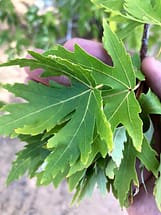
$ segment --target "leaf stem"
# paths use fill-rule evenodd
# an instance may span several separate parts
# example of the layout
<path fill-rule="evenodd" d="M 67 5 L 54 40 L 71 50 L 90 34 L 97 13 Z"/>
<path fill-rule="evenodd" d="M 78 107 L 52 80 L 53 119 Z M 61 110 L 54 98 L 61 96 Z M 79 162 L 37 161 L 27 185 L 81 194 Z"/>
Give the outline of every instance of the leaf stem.
<path fill-rule="evenodd" d="M 99 84 L 101 85 L 98 85 L 94 88 L 97 89 L 104 87 L 103 86 L 103 84 Z"/>
<path fill-rule="evenodd" d="M 141 83 L 141 81 L 139 81 L 137 85 L 135 87 L 133 91 L 135 91 L 140 87 Z"/>

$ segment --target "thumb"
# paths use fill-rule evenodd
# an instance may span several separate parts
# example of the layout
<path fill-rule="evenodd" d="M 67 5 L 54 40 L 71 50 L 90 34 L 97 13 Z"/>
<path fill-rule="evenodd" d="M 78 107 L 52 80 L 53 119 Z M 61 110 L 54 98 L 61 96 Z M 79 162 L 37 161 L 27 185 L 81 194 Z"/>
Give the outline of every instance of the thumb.
<path fill-rule="evenodd" d="M 148 84 L 157 95 L 161 98 L 161 62 L 160 62 L 153 57 L 146 57 L 142 62 L 142 70 L 145 75 L 146 79 Z"/>

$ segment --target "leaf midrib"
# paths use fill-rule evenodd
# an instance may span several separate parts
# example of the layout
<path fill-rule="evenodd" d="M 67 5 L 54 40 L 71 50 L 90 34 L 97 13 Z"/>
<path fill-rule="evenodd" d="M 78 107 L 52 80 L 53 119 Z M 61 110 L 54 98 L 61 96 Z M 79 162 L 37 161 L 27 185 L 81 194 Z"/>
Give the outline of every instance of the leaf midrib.
<path fill-rule="evenodd" d="M 126 100 L 128 97 L 130 93 L 131 92 L 128 92 L 122 101 L 118 106 L 109 119 L 108 118 L 109 122 L 110 122 L 115 115 L 123 104 Z"/>
<path fill-rule="evenodd" d="M 60 159 L 57 159 L 54 163 L 54 167 L 53 165 L 52 168 L 53 170 L 55 165 L 56 166 L 59 162 L 60 162 L 62 158 L 71 146 L 73 142 L 73 140 L 79 131 L 80 128 L 83 123 L 88 110 L 89 105 L 91 96 L 92 94 L 92 90 L 89 95 L 88 102 L 87 100 L 87 105 L 83 116 L 81 121 L 77 129 L 70 142 L 69 142 L 67 146 L 59 158 Z M 53 173 L 52 176 L 54 178 L 56 174 L 54 175 Z"/>
<path fill-rule="evenodd" d="M 50 105 L 46 107 L 44 107 L 38 110 L 23 116 L 15 120 L 11 121 L 6 124 L 4 125 L 6 126 L 10 126 L 8 125 L 14 124 L 29 117 L 34 116 L 34 115 L 47 110 L 54 107 L 55 106 L 60 105 L 64 103 L 69 102 L 82 96 L 91 91 L 91 89 L 89 89 L 79 94 L 64 100 L 62 100 L 56 103 Z"/>

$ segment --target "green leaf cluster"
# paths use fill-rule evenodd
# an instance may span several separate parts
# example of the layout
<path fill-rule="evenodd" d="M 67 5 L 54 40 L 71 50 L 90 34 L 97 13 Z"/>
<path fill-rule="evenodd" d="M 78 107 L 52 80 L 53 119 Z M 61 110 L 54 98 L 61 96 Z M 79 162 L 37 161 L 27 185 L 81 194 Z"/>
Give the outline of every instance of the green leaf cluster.
<path fill-rule="evenodd" d="M 107 15 L 108 13 L 107 19 L 110 24 L 111 27 L 116 33 L 119 38 L 124 41 L 127 47 L 130 51 L 133 50 L 138 52 L 141 46 L 141 41 L 143 25 L 146 23 L 150 24 L 153 33 L 150 38 L 149 43 L 149 48 L 153 48 L 154 42 L 156 45 L 156 41 L 160 34 L 161 30 L 160 31 L 161 21 L 161 1 L 159 0 L 138 0 L 134 1 L 130 0 L 105 0 L 107 1 L 99 0 L 92 0 L 93 3 L 99 8 L 105 9 L 104 10 Z M 160 44 L 158 41 L 157 46 L 158 51 L 160 48 Z"/>
<path fill-rule="evenodd" d="M 128 19 L 142 23 L 149 23 L 159 25 L 161 25 L 161 1 L 159 0 L 138 0 L 134 1 L 128 0 L 105 0 L 107 1 L 99 0 L 92 0 L 92 2 L 96 4 L 98 6 L 102 7 L 107 11 L 113 12 L 127 19 Z"/>
<path fill-rule="evenodd" d="M 76 190 L 72 201 L 80 201 L 85 197 L 91 195 L 96 185 L 104 195 L 112 188 L 114 194 L 119 200 L 121 207 L 127 204 L 129 195 L 131 195 L 131 191 L 132 185 L 139 186 L 138 178 L 135 165 L 137 158 L 157 179 L 159 163 L 156 157 L 156 153 L 151 146 L 151 140 L 146 137 L 145 132 L 149 132 L 149 124 L 144 131 L 143 125 L 147 122 L 150 124 L 149 114 L 154 113 L 161 114 L 161 107 L 158 98 L 151 92 L 141 96 L 139 100 L 136 99 L 135 92 L 138 86 L 137 76 L 134 65 L 129 54 L 127 53 L 123 44 L 113 32 L 104 19 L 104 32 L 103 43 L 104 47 L 112 58 L 113 65 L 109 66 L 88 54 L 76 44 L 74 52 L 70 52 L 61 46 L 41 54 L 34 52 L 30 52 L 32 59 L 17 59 L 1 65 L 2 66 L 20 65 L 21 67 L 28 66 L 32 69 L 42 68 L 44 72 L 43 76 L 54 76 L 63 75 L 67 76 L 71 84 L 67 86 L 63 86 L 56 83 L 52 82 L 47 86 L 31 81 L 27 84 L 17 84 L 3 86 L 17 97 L 23 98 L 22 102 L 3 106 L 2 110 L 4 113 L 0 118 L 0 134 L 6 136 L 17 137 L 26 142 L 25 148 L 17 154 L 17 158 L 14 162 L 8 178 L 8 183 L 10 183 L 27 172 L 30 177 L 36 177 L 38 185 L 46 185 L 50 183 L 57 187 L 62 180 L 66 179 L 68 183 L 70 191 Z M 160 205 L 159 195 L 156 190 L 156 197 Z M 156 186 L 157 191 L 160 186 L 160 178 Z M 157 103 L 157 108 L 152 107 Z"/>

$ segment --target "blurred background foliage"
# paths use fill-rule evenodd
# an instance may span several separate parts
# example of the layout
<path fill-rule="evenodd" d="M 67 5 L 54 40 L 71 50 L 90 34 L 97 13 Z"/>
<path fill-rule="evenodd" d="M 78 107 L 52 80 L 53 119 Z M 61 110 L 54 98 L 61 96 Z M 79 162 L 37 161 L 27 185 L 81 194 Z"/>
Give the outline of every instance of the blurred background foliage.
<path fill-rule="evenodd" d="M 86 0 L 39 0 L 32 1 L 32 3 L 28 3 L 28 1 L 0 0 L 0 46 L 5 48 L 5 52 L 8 54 L 9 58 L 15 57 L 15 55 L 20 55 L 24 48 L 32 47 L 46 49 L 50 48 L 57 43 L 63 44 L 67 40 L 73 37 L 81 37 L 100 40 L 102 36 L 102 21 L 103 11 L 97 10 L 96 6 L 90 1 Z M 18 4 L 23 4 L 23 11 L 17 11 Z"/>
<path fill-rule="evenodd" d="M 127 20 L 123 20 L 119 17 L 112 13 L 108 13 L 104 14 L 103 10 L 99 9 L 89 0 L 24 0 L 0 0 L 0 45 L 5 51 L 9 58 L 13 58 L 17 55 L 21 55 L 22 51 L 32 47 L 44 49 L 46 50 L 53 47 L 56 43 L 63 44 L 67 40 L 73 37 L 81 37 L 101 41 L 103 32 L 102 25 L 102 17 L 108 18 L 111 26 L 125 42 L 129 50 L 137 51 L 140 49 L 143 26 L 139 25 L 132 29 L 129 30 Z M 154 55 L 159 51 L 161 44 L 161 40 L 159 40 L 161 33 L 161 29 L 155 26 L 151 28 L 151 32 L 149 44 L 153 49 Z M 24 6 L 18 11 L 19 5 Z M 126 29 L 123 32 L 122 29 Z"/>

